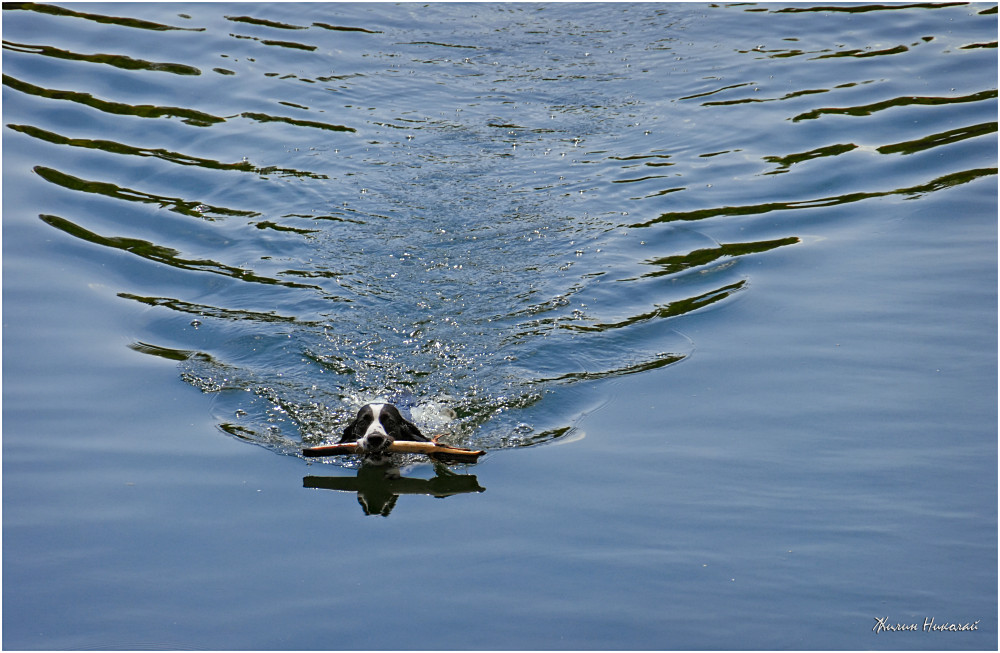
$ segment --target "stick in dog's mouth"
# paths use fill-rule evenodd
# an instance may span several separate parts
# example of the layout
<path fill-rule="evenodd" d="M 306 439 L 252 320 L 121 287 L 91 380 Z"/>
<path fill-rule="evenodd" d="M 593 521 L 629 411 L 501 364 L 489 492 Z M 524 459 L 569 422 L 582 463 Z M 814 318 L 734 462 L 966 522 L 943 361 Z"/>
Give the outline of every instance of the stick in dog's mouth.
<path fill-rule="evenodd" d="M 416 453 L 444 457 L 457 460 L 465 460 L 474 462 L 486 452 L 482 450 L 474 450 L 448 446 L 432 442 L 394 441 L 389 445 L 375 452 L 367 451 L 357 443 L 344 443 L 303 448 L 302 452 L 305 457 L 319 457 L 356 454 L 369 455 L 374 454 L 380 456 L 389 453 Z"/>

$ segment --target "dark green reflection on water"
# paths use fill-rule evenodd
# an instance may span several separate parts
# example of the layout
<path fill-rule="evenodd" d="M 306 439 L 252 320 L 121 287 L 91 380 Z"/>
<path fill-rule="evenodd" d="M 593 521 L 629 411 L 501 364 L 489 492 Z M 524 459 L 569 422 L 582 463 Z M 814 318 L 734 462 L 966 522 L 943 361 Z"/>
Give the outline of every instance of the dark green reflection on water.
<path fill-rule="evenodd" d="M 573 372 L 550 378 L 538 379 L 538 383 L 580 381 L 589 381 L 612 377 L 624 376 L 653 370 L 665 367 L 683 360 L 687 356 L 678 354 L 664 354 L 651 360 L 608 370 L 592 372 L 587 371 Z"/>
<path fill-rule="evenodd" d="M 128 345 L 130 349 L 137 352 L 158 357 L 168 360 L 180 362 L 195 359 L 199 359 L 208 362 L 213 360 L 209 354 L 197 351 L 163 347 L 142 342 L 135 342 Z"/>
<path fill-rule="evenodd" d="M 105 64 L 127 70 L 143 70 L 165 72 L 181 75 L 199 76 L 202 72 L 196 67 L 175 63 L 169 63 L 151 62 L 122 55 L 106 54 L 82 54 L 44 45 L 32 45 L 3 41 L 3 49 L 26 53 L 32 53 L 55 58 L 76 61 Z"/>
<path fill-rule="evenodd" d="M 633 316 L 618 322 L 589 325 L 567 324 L 560 326 L 572 330 L 586 332 L 605 332 L 630 326 L 657 319 L 665 319 L 686 314 L 722 300 L 745 287 L 746 279 L 696 296 L 672 302 L 665 305 L 655 307 L 652 311 Z"/>
<path fill-rule="evenodd" d="M 319 22 L 313 22 L 312 25 L 313 26 L 332 31 L 357 32 L 371 34 L 380 34 L 384 32 L 378 30 L 373 30 L 357 27 L 341 26 L 337 26 Z"/>
<path fill-rule="evenodd" d="M 178 312 L 185 313 L 201 317 L 209 317 L 234 321 L 240 321 L 247 320 L 260 323 L 281 323 L 288 324 L 292 323 L 307 326 L 318 326 L 320 323 L 304 321 L 294 317 L 280 315 L 274 312 L 263 312 L 244 310 L 228 309 L 184 301 L 176 298 L 139 296 L 129 293 L 122 292 L 117 295 L 125 299 L 130 299 L 149 306 L 165 307 Z"/>
<path fill-rule="evenodd" d="M 723 216 L 737 216 L 762 214 L 777 211 L 805 209 L 833 206 L 882 197 L 897 195 L 914 197 L 928 193 L 968 183 L 980 178 L 997 175 L 997 168 L 981 168 L 944 175 L 924 184 L 894 190 L 870 192 L 859 192 L 809 200 L 782 202 L 771 202 L 754 205 L 716 207 L 692 211 L 663 213 L 658 217 L 643 223 L 634 223 L 631 227 L 647 227 L 655 224 L 679 221 L 694 221 Z"/>
<path fill-rule="evenodd" d="M 800 114 L 792 118 L 793 123 L 801 120 L 816 119 L 826 115 L 846 115 L 858 117 L 871 115 L 877 112 L 893 108 L 908 106 L 932 106 L 960 104 L 983 101 L 997 97 L 998 91 L 994 89 L 963 96 L 952 97 L 934 96 L 929 97 L 919 96 L 908 96 L 898 97 L 883 101 L 854 107 L 839 107 L 821 108 Z"/>
<path fill-rule="evenodd" d="M 134 202 L 155 204 L 170 211 L 187 216 L 213 220 L 212 214 L 223 217 L 232 216 L 258 216 L 257 212 L 232 209 L 207 205 L 201 202 L 154 195 L 104 182 L 85 180 L 44 166 L 35 166 L 34 171 L 46 181 L 72 190 L 103 195 L 109 198 Z"/>
<path fill-rule="evenodd" d="M 837 52 L 818 56 L 816 59 L 847 57 L 863 58 L 906 53 L 910 50 L 907 46 L 899 45 L 894 47 L 873 51 L 857 49 Z"/>
<path fill-rule="evenodd" d="M 765 156 L 763 160 L 778 164 L 779 168 L 776 170 L 770 171 L 764 174 L 778 174 L 787 172 L 792 165 L 806 161 L 823 157 L 835 156 L 855 150 L 858 146 L 852 143 L 846 144 L 835 144 L 814 149 L 806 152 L 789 154 L 784 156 Z"/>
<path fill-rule="evenodd" d="M 789 237 L 780 239 L 748 243 L 721 244 L 717 247 L 696 250 L 685 254 L 657 258 L 644 261 L 648 264 L 659 267 L 659 270 L 644 274 L 639 278 L 657 277 L 673 274 L 696 267 L 706 265 L 723 258 L 740 256 L 769 251 L 780 247 L 799 243 L 800 239 L 796 237 Z"/>
<path fill-rule="evenodd" d="M 47 99 L 68 101 L 88 106 L 106 113 L 156 119 L 161 118 L 180 117 L 184 123 L 194 126 L 205 127 L 215 124 L 225 122 L 224 118 L 199 111 L 178 107 L 147 105 L 133 105 L 99 99 L 89 93 L 65 90 L 47 89 L 15 78 L 6 74 L 2 76 L 3 84 L 12 89 L 31 95 Z"/>
<path fill-rule="evenodd" d="M 944 132 L 929 135 L 923 138 L 877 147 L 876 151 L 883 154 L 912 154 L 942 145 L 946 145 L 964 140 L 997 132 L 997 121 L 949 130 Z"/>
<path fill-rule="evenodd" d="M 268 46 L 274 46 L 302 50 L 311 52 L 317 50 L 316 46 L 287 41 L 282 41 L 266 39 L 262 39 L 252 36 L 231 34 L 230 36 L 237 39 L 243 39 L 256 41 Z"/>
<path fill-rule="evenodd" d="M 187 108 L 151 105 L 133 105 L 100 99 L 88 93 L 65 90 L 48 89 L 22 81 L 8 75 L 2 75 L 3 84 L 12 89 L 31 95 L 48 99 L 76 102 L 107 113 L 155 119 L 177 117 L 182 118 L 182 122 L 193 126 L 206 127 L 216 124 L 226 122 L 226 118 Z M 257 112 L 242 112 L 232 117 L 241 117 L 261 122 L 281 122 L 292 125 L 338 132 L 356 132 L 354 128 L 340 125 L 275 116 Z"/>
<path fill-rule="evenodd" d="M 203 32 L 206 28 L 189 28 L 170 26 L 134 18 L 110 16 L 76 11 L 53 5 L 28 2 L 5 2 L 2 6 L 4 11 L 13 10 L 19 10 L 32 11 L 43 14 L 84 19 L 99 23 L 116 25 L 124 27 L 156 31 L 169 31 L 174 30 Z"/>
<path fill-rule="evenodd" d="M 180 257 L 178 251 L 171 248 L 162 246 L 140 239 L 99 235 L 58 216 L 41 214 L 40 218 L 47 224 L 87 242 L 130 252 L 142 258 L 165 264 L 178 269 L 209 272 L 248 282 L 297 288 L 311 289 L 323 292 L 321 287 L 270 278 L 258 275 L 252 271 L 227 265 L 207 259 L 185 259 Z"/>
<path fill-rule="evenodd" d="M 944 2 L 942 3 L 885 4 L 834 6 L 794 7 L 772 10 L 763 9 L 760 11 L 770 11 L 774 13 L 828 12 L 857 13 L 864 13 L 877 11 L 919 9 L 938 9 L 965 5 L 965 2 Z"/>
<path fill-rule="evenodd" d="M 269 27 L 280 29 L 295 30 L 309 29 L 307 27 L 289 24 L 271 20 L 255 18 L 247 16 L 227 16 L 224 17 L 230 21 Z"/>
<path fill-rule="evenodd" d="M 160 148 L 143 148 L 107 140 L 68 137 L 30 125 L 7 124 L 9 129 L 49 143 L 97 150 L 113 154 L 154 158 L 184 166 L 194 166 L 214 170 L 230 170 L 255 173 L 261 175 L 272 175 L 302 177 L 317 179 L 328 179 L 327 175 L 276 167 L 277 166 L 258 167 L 246 160 L 234 163 L 227 163 L 193 156 Z"/>
<path fill-rule="evenodd" d="M 279 122 L 296 126 L 308 127 L 337 132 L 356 132 L 354 128 L 340 125 L 336 125 L 314 121 L 299 120 L 280 116 L 272 116 L 267 114 L 255 112 L 242 112 L 240 116 L 260 122 Z"/>

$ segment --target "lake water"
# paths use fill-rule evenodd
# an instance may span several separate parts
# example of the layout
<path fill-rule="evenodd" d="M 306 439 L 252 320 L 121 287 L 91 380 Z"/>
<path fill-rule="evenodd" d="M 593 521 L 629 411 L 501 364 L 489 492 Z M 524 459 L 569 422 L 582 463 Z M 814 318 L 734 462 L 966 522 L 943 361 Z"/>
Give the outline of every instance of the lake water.
<path fill-rule="evenodd" d="M 5 649 L 997 649 L 997 4 L 3 4 L 3 645 Z M 393 476 L 348 460 L 302 458 L 301 447 L 335 440 L 357 405 L 379 398 L 403 403 L 424 430 L 488 452 L 477 465 L 436 465 L 417 459 Z"/>

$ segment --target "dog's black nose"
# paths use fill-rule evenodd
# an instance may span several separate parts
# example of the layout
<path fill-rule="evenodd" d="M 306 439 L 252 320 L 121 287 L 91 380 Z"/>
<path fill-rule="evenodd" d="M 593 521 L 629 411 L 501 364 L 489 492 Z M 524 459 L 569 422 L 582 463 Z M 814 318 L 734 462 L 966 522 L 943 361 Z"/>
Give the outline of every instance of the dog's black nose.
<path fill-rule="evenodd" d="M 366 437 L 365 440 L 366 443 L 370 449 L 378 449 L 384 446 L 387 442 L 388 438 L 385 436 L 378 434 L 371 434 Z"/>

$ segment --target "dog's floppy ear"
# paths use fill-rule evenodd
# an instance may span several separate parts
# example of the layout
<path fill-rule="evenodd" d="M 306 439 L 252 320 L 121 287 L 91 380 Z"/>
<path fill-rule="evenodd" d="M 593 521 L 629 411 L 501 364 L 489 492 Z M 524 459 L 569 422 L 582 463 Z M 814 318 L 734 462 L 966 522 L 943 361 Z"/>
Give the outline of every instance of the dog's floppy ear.
<path fill-rule="evenodd" d="M 401 430 L 402 434 L 408 439 L 415 441 L 429 441 L 431 440 L 422 434 L 416 425 L 405 419 L 402 420 Z"/>
<path fill-rule="evenodd" d="M 358 423 L 358 417 L 356 416 L 348 425 L 344 431 L 339 443 L 355 442 L 358 438 L 355 434 L 355 430 Z"/>

